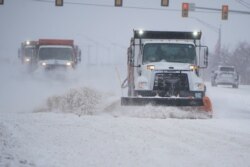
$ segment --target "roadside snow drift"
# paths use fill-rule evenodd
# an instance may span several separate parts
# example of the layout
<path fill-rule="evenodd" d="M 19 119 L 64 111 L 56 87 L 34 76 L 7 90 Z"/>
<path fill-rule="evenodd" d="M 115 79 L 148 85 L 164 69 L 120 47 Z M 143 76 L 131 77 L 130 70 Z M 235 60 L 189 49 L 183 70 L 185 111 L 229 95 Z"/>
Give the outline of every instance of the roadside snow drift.
<path fill-rule="evenodd" d="M 171 118 L 189 118 L 193 119 L 204 118 L 209 118 L 207 113 L 199 111 L 195 108 L 189 107 L 187 111 L 186 108 L 169 107 L 146 105 L 148 106 L 121 106 L 120 97 L 115 97 L 110 94 L 101 92 L 87 87 L 82 87 L 84 88 L 79 88 L 71 89 L 67 92 L 61 95 L 54 95 L 50 97 L 46 100 L 45 106 L 39 108 L 34 110 L 35 112 L 48 111 L 71 113 L 77 114 L 78 116 L 87 115 L 108 114 L 117 117 L 126 116 L 130 117 L 151 118 L 158 118 L 162 119 Z"/>
<path fill-rule="evenodd" d="M 94 90 L 87 88 L 80 88 L 78 89 L 71 89 L 67 92 L 64 94 L 60 96 L 52 96 L 47 99 L 46 106 L 45 108 L 41 108 L 40 110 L 50 111 L 55 110 L 63 112 L 74 113 L 80 116 L 83 115 L 92 115 L 99 110 L 96 108 L 99 106 L 102 98 L 102 94 Z"/>

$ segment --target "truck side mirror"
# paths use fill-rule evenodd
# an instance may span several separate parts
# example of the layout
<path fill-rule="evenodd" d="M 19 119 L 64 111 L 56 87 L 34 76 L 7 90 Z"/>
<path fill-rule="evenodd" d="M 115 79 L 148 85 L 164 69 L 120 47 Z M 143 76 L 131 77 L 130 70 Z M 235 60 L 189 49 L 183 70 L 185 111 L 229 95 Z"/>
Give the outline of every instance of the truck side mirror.
<path fill-rule="evenodd" d="M 134 60 L 132 56 L 132 50 L 130 46 L 127 51 L 128 61 L 127 63 L 130 65 L 133 65 L 134 64 Z"/>
<path fill-rule="evenodd" d="M 204 52 L 205 52 L 204 55 L 204 64 L 207 68 L 208 64 L 208 53 L 209 55 L 208 47 L 205 47 Z"/>
<path fill-rule="evenodd" d="M 199 48 L 199 61 L 200 65 L 199 63 L 200 68 L 207 68 L 208 66 L 208 47 L 206 46 L 198 46 Z"/>
<path fill-rule="evenodd" d="M 207 47 L 206 49 L 206 54 L 207 58 L 209 54 L 209 51 Z"/>

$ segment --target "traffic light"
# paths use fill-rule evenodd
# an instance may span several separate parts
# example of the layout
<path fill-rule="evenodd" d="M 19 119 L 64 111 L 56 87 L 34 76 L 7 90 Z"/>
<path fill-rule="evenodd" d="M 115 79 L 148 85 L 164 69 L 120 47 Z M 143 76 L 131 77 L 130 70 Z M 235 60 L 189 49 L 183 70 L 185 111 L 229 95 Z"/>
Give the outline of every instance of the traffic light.
<path fill-rule="evenodd" d="M 169 0 L 161 0 L 161 6 L 169 6 Z"/>
<path fill-rule="evenodd" d="M 189 3 L 182 3 L 182 17 L 188 17 L 189 5 Z"/>
<path fill-rule="evenodd" d="M 222 20 L 228 20 L 228 13 L 229 9 L 228 5 L 222 5 Z"/>
<path fill-rule="evenodd" d="M 0 0 L 0 5 L 3 5 L 4 4 L 4 0 Z"/>
<path fill-rule="evenodd" d="M 63 0 L 55 0 L 55 6 L 63 6 Z"/>
<path fill-rule="evenodd" d="M 115 6 L 117 7 L 121 7 L 123 2 L 122 0 L 115 0 Z"/>

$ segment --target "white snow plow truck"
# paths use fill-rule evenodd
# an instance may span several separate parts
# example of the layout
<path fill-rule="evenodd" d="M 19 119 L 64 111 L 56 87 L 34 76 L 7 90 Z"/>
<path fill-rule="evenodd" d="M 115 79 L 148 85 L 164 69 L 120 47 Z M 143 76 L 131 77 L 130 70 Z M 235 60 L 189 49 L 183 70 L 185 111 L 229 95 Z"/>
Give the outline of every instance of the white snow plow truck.
<path fill-rule="evenodd" d="M 149 104 L 153 105 L 176 106 L 191 108 L 191 109 L 196 108 L 203 111 L 212 117 L 212 105 L 210 100 L 206 95 L 206 88 L 200 76 L 200 72 L 202 68 L 206 68 L 208 64 L 208 47 L 200 45 L 201 32 L 179 32 L 157 31 L 149 31 L 135 30 L 129 46 L 127 54 L 127 58 L 128 76 L 122 84 L 122 88 L 128 88 L 128 95 L 121 98 L 121 105 L 145 105 Z"/>
<path fill-rule="evenodd" d="M 42 66 L 45 70 L 64 69 L 74 69 L 78 63 L 81 59 L 81 52 L 78 46 L 74 44 L 74 40 L 64 39 L 39 39 L 38 44 L 38 62 L 39 66 Z"/>

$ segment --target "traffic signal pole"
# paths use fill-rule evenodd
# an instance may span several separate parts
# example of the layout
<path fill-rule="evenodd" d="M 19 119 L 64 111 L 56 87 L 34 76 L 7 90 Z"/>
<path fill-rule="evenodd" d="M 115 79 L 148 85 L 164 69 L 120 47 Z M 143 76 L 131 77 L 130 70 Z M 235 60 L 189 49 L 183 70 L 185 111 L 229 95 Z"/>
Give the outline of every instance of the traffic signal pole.
<path fill-rule="evenodd" d="M 200 7 L 195 6 L 195 9 L 208 10 L 212 11 L 216 11 L 221 12 L 221 9 L 215 8 Z M 230 14 L 231 13 L 242 14 L 246 14 L 250 15 L 250 12 L 248 11 L 233 10 L 229 9 Z"/>

